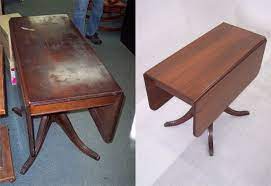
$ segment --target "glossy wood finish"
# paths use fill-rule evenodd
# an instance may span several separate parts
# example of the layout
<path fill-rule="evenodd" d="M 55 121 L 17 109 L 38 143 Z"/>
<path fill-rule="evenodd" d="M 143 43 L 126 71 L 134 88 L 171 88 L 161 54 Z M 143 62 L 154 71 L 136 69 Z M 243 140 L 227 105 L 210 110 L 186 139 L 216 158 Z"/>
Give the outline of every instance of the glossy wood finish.
<path fill-rule="evenodd" d="M 245 116 L 250 114 L 249 111 L 238 111 L 233 109 L 229 107 L 228 107 L 223 111 L 226 112 L 228 114 L 235 116 Z"/>
<path fill-rule="evenodd" d="M 4 181 L 14 182 L 15 180 L 15 175 L 13 166 L 12 157 L 10 146 L 8 131 L 8 129 L 5 125 L 4 127 L 1 123 L 0 128 L 0 144 L 1 148 L 0 153 L 0 160 L 1 164 L 0 169 L 0 182 L 6 182 Z"/>
<path fill-rule="evenodd" d="M 263 44 L 252 53 L 246 58 L 235 68 L 229 73 L 220 81 L 214 86 L 195 103 L 194 108 L 196 113 L 194 119 L 194 136 L 200 136 L 209 125 L 221 114 L 240 93 L 248 86 L 258 73 L 260 68 L 265 45 Z"/>
<path fill-rule="evenodd" d="M 148 77 L 155 80 L 157 85 L 172 95 L 173 95 L 192 105 L 194 103 L 239 64 L 251 53 L 261 45 L 265 43 L 266 39 L 262 36 L 242 29 L 225 23 L 224 22 L 209 32 L 177 52 L 166 59 L 145 73 Z"/>
<path fill-rule="evenodd" d="M 41 119 L 36 139 L 36 144 L 34 151 L 34 156 L 30 156 L 23 166 L 20 172 L 21 174 L 25 174 L 35 160 L 43 144 L 49 129 L 52 123 L 54 122 L 60 126 L 69 138 L 79 150 L 95 160 L 99 160 L 100 156 L 95 152 L 87 147 L 81 140 L 74 130 L 72 125 L 70 121 L 65 113 L 59 113 L 61 114 L 56 114 L 46 115 L 42 116 Z"/>
<path fill-rule="evenodd" d="M 253 80 L 259 72 L 265 47 L 266 41 L 265 37 L 260 35 L 234 26 L 226 23 L 222 23 L 213 29 L 163 61 L 146 72 L 144 76 L 148 99 L 150 108 L 154 110 L 158 109 L 172 97 L 175 96 L 191 105 L 191 109 L 186 115 L 179 119 L 165 124 L 171 126 L 175 126 L 184 122 L 193 116 L 193 134 L 197 137 L 212 125 L 215 119 L 224 111 L 232 115 L 239 116 L 248 115 L 248 111 L 236 111 L 228 107 L 232 102 Z"/>
<path fill-rule="evenodd" d="M 166 127 L 176 126 L 181 124 L 185 122 L 193 117 L 193 109 L 191 108 L 185 115 L 178 119 L 173 121 L 166 122 L 164 125 Z"/>
<path fill-rule="evenodd" d="M 122 106 L 124 95 L 121 89 L 101 62 L 96 55 L 94 51 L 66 15 L 51 15 L 49 16 L 40 16 L 13 18 L 10 21 L 11 39 L 16 61 L 16 66 L 18 74 L 18 83 L 23 100 L 23 104 L 21 108 L 13 108 L 14 112 L 26 118 L 29 141 L 30 155 L 28 159 L 22 168 L 20 173 L 25 174 L 36 158 L 41 148 L 52 122 L 55 121 L 62 128 L 69 138 L 81 152 L 99 161 L 99 155 L 87 147 L 80 139 L 74 130 L 66 114 L 69 111 L 88 109 L 99 131 L 105 142 L 109 143 L 113 140 Z M 33 117 L 40 116 L 42 117 L 38 133 L 36 139 L 34 134 Z"/>

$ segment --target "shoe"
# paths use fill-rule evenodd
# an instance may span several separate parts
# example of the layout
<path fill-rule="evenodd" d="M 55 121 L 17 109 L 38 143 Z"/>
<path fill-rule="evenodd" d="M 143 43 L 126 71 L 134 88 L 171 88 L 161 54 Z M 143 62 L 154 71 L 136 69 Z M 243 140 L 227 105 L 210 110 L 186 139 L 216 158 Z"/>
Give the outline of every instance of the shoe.
<path fill-rule="evenodd" d="M 99 38 L 98 33 L 95 33 L 95 34 L 91 36 L 87 35 L 86 34 L 86 38 L 90 40 L 93 44 L 98 45 L 102 44 L 102 40 Z"/>

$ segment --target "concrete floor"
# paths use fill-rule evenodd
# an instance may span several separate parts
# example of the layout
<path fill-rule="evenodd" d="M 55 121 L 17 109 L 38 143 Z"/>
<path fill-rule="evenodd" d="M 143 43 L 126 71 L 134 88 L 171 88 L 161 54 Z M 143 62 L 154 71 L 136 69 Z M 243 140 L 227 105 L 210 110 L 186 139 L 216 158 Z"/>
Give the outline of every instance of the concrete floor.
<path fill-rule="evenodd" d="M 24 120 L 16 116 L 11 110 L 12 107 L 19 105 L 20 99 L 18 95 L 17 87 L 10 84 L 9 75 L 6 69 L 6 86 L 8 109 L 8 116 L 1 119 L 1 123 L 6 124 L 9 128 L 10 137 L 13 156 L 14 166 L 16 174 L 16 181 L 12 184 L 7 183 L 2 185 L 33 185 L 37 186 L 44 185 L 109 185 L 128 186 L 135 185 L 135 150 L 129 137 L 131 127 L 134 114 L 134 71 L 135 60 L 134 56 L 120 41 L 120 33 L 106 33 L 99 33 L 104 43 L 100 46 L 93 46 L 101 60 L 125 92 L 126 100 L 119 123 L 116 135 L 112 144 L 105 144 L 102 140 L 92 120 L 87 111 L 74 112 L 69 114 L 71 120 L 76 131 L 83 141 L 91 148 L 100 154 L 101 158 L 98 162 L 81 153 L 69 140 L 61 129 L 57 125 L 53 125 L 50 129 L 42 149 L 38 157 L 26 175 L 20 175 L 19 172 L 21 167 L 26 160 L 29 154 L 27 138 Z M 25 16 L 32 15 L 52 14 L 65 13 L 70 14 L 72 9 L 72 0 L 49 0 L 45 1 L 39 0 L 26 0 L 20 4 L 18 1 L 9 1 L 5 5 L 6 13 L 18 12 Z M 38 126 L 39 119 L 35 119 L 35 130 Z"/>

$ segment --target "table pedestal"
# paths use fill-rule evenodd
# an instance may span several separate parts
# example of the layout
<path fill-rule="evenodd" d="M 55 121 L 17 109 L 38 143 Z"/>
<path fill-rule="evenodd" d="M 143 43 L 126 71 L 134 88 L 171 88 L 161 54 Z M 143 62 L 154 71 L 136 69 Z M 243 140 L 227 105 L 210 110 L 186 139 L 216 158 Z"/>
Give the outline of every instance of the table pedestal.
<path fill-rule="evenodd" d="M 35 160 L 38 155 L 43 144 L 49 129 L 52 123 L 54 123 L 58 124 L 73 143 L 80 151 L 92 158 L 98 161 L 101 157 L 95 152 L 86 146 L 76 133 L 69 119 L 66 114 L 67 113 L 59 113 L 55 114 L 50 114 L 42 116 L 41 119 L 36 139 L 32 140 L 31 141 L 31 137 L 29 138 L 30 142 L 30 155 L 29 157 L 22 167 L 20 173 L 24 175 L 31 166 Z M 22 111 L 18 108 L 13 108 L 12 110 L 17 114 L 22 117 Z M 29 126 L 33 126 L 33 123 L 32 118 L 28 118 L 30 119 L 27 119 L 27 125 Z M 31 130 L 29 131 L 28 129 L 29 136 L 33 136 L 33 127 L 29 127 L 27 128 Z"/>
<path fill-rule="evenodd" d="M 185 115 L 180 118 L 176 120 L 170 121 L 165 123 L 164 126 L 167 127 L 176 126 L 182 124 L 193 117 L 193 108 L 191 108 Z M 214 152 L 213 137 L 213 122 L 208 128 L 208 139 L 209 155 L 212 156 L 213 156 Z M 229 107 L 228 107 L 223 111 L 226 112 L 228 114 L 235 116 L 242 116 L 249 115 L 249 111 L 237 111 Z"/>

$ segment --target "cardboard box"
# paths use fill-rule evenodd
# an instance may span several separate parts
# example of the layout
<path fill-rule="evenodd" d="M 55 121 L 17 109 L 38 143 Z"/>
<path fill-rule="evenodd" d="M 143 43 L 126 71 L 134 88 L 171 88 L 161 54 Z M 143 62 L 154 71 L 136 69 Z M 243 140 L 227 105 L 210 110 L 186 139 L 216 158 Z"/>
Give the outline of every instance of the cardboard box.
<path fill-rule="evenodd" d="M 15 69 L 14 60 L 11 43 L 10 36 L 9 22 L 10 18 L 15 17 L 20 17 L 22 16 L 18 13 L 14 13 L 12 14 L 1 15 L 0 18 L 0 41 L 2 44 L 4 48 L 5 55 L 6 55 L 9 61 L 10 68 L 10 72 L 13 77 L 15 73 L 13 72 L 13 73 L 11 72 Z M 14 84 L 14 82 L 16 82 L 16 80 L 14 81 L 13 79 L 12 84 Z M 14 79 L 14 77 L 11 78 Z"/>

